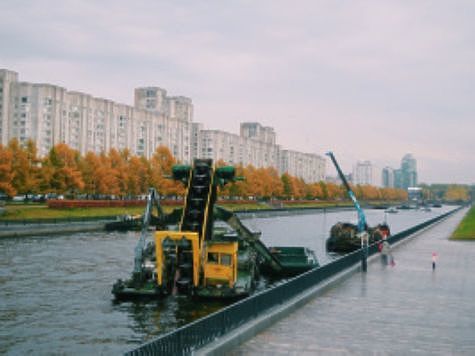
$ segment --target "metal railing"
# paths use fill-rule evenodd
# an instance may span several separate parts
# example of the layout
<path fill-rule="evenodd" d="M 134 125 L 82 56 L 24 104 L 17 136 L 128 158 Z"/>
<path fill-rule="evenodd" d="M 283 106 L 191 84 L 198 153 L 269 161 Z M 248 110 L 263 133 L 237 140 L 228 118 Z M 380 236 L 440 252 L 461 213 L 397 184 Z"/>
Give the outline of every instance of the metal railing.
<path fill-rule="evenodd" d="M 265 290 L 222 309 L 205 317 L 192 322 L 142 345 L 126 353 L 131 356 L 146 355 L 189 355 L 195 350 L 213 341 L 217 338 L 232 330 L 296 296 L 330 277 L 358 264 L 361 260 L 361 250 L 357 250 L 351 253 L 320 267 L 309 271 L 275 287 Z M 388 241 L 392 244 L 405 238 L 422 229 L 427 227 L 461 209 L 460 207 L 389 237 Z M 377 243 L 369 246 L 368 254 L 370 256 L 378 252 Z"/>

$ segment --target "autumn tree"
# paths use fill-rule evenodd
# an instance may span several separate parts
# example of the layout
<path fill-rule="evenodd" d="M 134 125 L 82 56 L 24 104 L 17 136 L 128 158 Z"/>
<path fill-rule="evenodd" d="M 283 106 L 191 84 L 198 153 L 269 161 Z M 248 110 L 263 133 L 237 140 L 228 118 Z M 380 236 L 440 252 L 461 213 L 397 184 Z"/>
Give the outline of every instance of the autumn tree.
<path fill-rule="evenodd" d="M 264 190 L 266 195 L 270 198 L 278 197 L 282 196 L 284 190 L 283 183 L 279 176 L 278 171 L 272 167 L 263 168 L 265 174 L 266 180 L 265 186 Z"/>
<path fill-rule="evenodd" d="M 151 182 L 160 194 L 167 195 L 184 195 L 184 188 L 182 184 L 171 179 L 172 175 L 172 168 L 176 161 L 169 149 L 165 146 L 158 146 L 151 159 Z"/>
<path fill-rule="evenodd" d="M 84 184 L 83 192 L 89 195 L 96 196 L 101 194 L 108 195 L 121 195 L 121 191 L 119 186 L 118 175 L 117 171 L 112 169 L 110 160 L 107 154 L 102 153 L 98 155 L 93 152 L 88 152 L 82 160 L 81 158 L 80 168 Z"/>
<path fill-rule="evenodd" d="M 326 182 L 327 198 L 327 199 L 331 200 L 335 200 L 343 198 L 345 195 L 341 186 L 334 183 L 328 182 L 327 184 Z"/>
<path fill-rule="evenodd" d="M 467 187 L 465 186 L 457 185 L 453 184 L 448 186 L 447 190 L 444 195 L 444 199 L 451 202 L 456 201 L 464 201 L 468 200 L 469 196 L 469 191 Z"/>
<path fill-rule="evenodd" d="M 128 194 L 133 195 L 145 194 L 147 193 L 151 183 L 151 166 L 149 162 L 143 157 L 136 156 L 132 156 L 128 163 L 127 190 Z"/>
<path fill-rule="evenodd" d="M 247 196 L 247 182 L 245 176 L 245 172 L 244 174 L 245 169 L 241 164 L 235 166 L 235 176 L 238 180 L 227 184 L 223 187 L 219 187 L 219 194 L 223 196 L 227 196 L 235 198 L 238 197 L 243 197 Z"/>
<path fill-rule="evenodd" d="M 258 197 L 262 197 L 263 193 L 263 188 L 258 175 L 254 166 L 250 165 L 248 165 L 244 170 L 244 177 L 246 185 L 246 191 L 248 195 L 248 196 L 252 196 L 256 198 Z"/>
<path fill-rule="evenodd" d="M 11 197 L 17 193 L 15 188 L 13 184 L 14 174 L 12 168 L 13 155 L 10 149 L 0 144 L 0 191 L 6 194 Z"/>
<path fill-rule="evenodd" d="M 126 149 L 119 151 L 115 149 L 111 149 L 108 154 L 106 160 L 104 156 L 102 161 L 105 166 L 105 170 L 110 176 L 110 186 L 106 188 L 106 194 L 123 196 L 127 195 L 127 184 L 129 171 L 128 170 L 128 161 L 130 157 L 130 153 L 128 149 Z"/>
<path fill-rule="evenodd" d="M 290 199 L 292 196 L 292 179 L 290 175 L 286 172 L 281 175 L 282 186 L 283 188 L 283 197 L 287 199 Z"/>
<path fill-rule="evenodd" d="M 305 195 L 306 189 L 306 185 L 303 179 L 293 176 L 291 176 L 292 195 L 294 199 L 303 199 Z"/>
<path fill-rule="evenodd" d="M 39 175 L 40 170 L 39 165 L 39 160 L 37 156 L 37 151 L 35 143 L 29 139 L 24 147 L 21 147 L 16 137 L 9 142 L 8 146 L 14 158 L 12 162 L 12 170 L 15 178 L 13 182 L 13 185 L 17 193 L 28 195 L 38 191 L 40 178 Z"/>
<path fill-rule="evenodd" d="M 327 200 L 328 198 L 328 190 L 326 182 L 322 181 L 321 181 L 317 184 L 320 186 L 321 194 L 321 199 L 323 200 Z"/>
<path fill-rule="evenodd" d="M 84 185 L 79 167 L 80 156 L 78 151 L 71 149 L 65 143 L 60 143 L 53 147 L 44 161 L 44 168 L 42 171 L 44 177 L 43 180 L 43 188 L 47 187 L 49 189 L 57 193 L 71 192 L 75 192 L 82 189 Z"/>
<path fill-rule="evenodd" d="M 311 184 L 312 198 L 317 199 L 323 199 L 323 192 L 321 186 L 322 185 L 318 182 L 316 182 Z"/>

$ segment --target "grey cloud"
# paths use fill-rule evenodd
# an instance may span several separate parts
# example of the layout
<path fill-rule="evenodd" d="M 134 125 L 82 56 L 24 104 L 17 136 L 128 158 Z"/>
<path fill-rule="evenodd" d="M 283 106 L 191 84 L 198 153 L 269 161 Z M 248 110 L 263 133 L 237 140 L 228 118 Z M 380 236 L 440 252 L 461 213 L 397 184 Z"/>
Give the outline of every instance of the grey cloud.
<path fill-rule="evenodd" d="M 428 159 L 419 175 L 426 181 L 442 181 L 457 176 L 463 182 L 475 182 L 475 171 L 467 171 L 467 167 L 475 166 L 473 135 L 475 131 L 474 117 L 475 47 L 474 4 L 470 1 L 447 2 L 443 1 L 357 1 L 303 1 L 298 3 L 287 1 L 178 2 L 126 1 L 19 1 L 1 5 L 5 20 L 0 23 L 0 66 L 19 71 L 24 80 L 50 82 L 128 103 L 132 102 L 133 88 L 139 85 L 160 85 L 173 93 L 191 96 L 195 104 L 195 118 L 207 126 L 237 132 L 240 120 L 258 120 L 276 128 L 279 142 L 287 147 L 307 151 L 338 149 L 345 165 L 350 168 L 354 160 L 363 159 L 398 162 L 404 153 L 411 151 L 419 159 Z M 454 159 L 466 165 L 449 163 Z"/>

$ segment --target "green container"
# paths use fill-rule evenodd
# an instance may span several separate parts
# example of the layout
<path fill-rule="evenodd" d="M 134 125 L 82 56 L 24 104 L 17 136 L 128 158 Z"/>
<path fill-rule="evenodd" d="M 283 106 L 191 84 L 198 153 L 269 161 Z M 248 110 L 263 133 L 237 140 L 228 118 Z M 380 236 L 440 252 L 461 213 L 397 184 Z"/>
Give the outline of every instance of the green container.
<path fill-rule="evenodd" d="M 217 177 L 226 180 L 232 180 L 235 176 L 235 168 L 232 166 L 224 166 L 216 169 L 216 173 Z"/>
<path fill-rule="evenodd" d="M 189 165 L 175 165 L 172 167 L 172 171 L 173 179 L 178 180 L 184 180 L 188 179 L 191 170 L 191 166 Z"/>

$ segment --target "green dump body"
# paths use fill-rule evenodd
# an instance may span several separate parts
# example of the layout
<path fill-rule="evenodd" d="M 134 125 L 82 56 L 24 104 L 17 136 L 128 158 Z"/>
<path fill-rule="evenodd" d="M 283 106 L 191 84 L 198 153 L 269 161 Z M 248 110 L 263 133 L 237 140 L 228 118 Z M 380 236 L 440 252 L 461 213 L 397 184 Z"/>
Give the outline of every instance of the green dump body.
<path fill-rule="evenodd" d="M 283 274 L 286 276 L 291 276 L 299 274 L 314 268 L 319 267 L 318 261 L 313 251 L 307 248 L 303 247 L 288 247 L 277 246 L 269 248 L 270 253 L 276 257 L 279 261 L 283 268 Z M 273 273 L 270 270 L 269 273 Z"/>

